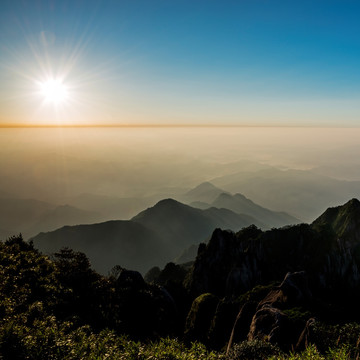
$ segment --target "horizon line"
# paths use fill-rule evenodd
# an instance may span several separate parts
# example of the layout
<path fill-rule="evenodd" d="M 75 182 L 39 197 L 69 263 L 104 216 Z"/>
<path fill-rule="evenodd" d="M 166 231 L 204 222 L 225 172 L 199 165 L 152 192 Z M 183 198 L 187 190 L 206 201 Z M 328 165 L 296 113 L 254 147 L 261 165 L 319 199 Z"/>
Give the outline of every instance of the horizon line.
<path fill-rule="evenodd" d="M 180 124 L 176 123 L 170 124 L 158 124 L 154 123 L 144 124 L 139 123 L 135 124 L 20 124 L 0 124 L 0 128 L 192 128 L 232 128 L 236 127 L 239 128 L 359 128 L 359 126 L 351 125 L 346 126 L 332 125 L 315 125 L 308 124 L 304 125 L 296 124 L 292 125 L 286 124 L 225 124 Z"/>

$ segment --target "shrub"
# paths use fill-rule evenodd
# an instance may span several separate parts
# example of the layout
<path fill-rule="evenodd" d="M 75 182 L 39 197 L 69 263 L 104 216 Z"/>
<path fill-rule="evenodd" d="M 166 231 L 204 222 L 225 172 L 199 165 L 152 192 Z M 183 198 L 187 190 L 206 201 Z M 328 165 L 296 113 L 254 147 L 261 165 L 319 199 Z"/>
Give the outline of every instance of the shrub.
<path fill-rule="evenodd" d="M 266 359 L 273 355 L 277 356 L 281 354 L 281 350 L 276 346 L 268 342 L 257 340 L 251 341 L 245 341 L 234 345 L 230 351 L 227 358 L 229 360 L 253 360 Z"/>

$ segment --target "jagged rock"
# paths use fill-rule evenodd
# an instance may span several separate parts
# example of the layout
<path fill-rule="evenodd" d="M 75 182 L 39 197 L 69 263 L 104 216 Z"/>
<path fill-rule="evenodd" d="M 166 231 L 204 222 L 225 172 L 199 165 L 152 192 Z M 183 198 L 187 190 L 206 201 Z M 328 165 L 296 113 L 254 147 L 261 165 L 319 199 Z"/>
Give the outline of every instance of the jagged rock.
<path fill-rule="evenodd" d="M 311 225 L 302 224 L 264 232 L 253 226 L 243 229 L 237 233 L 216 229 L 206 247 L 201 249 L 197 257 L 186 285 L 193 295 L 197 296 L 202 293 L 210 292 L 219 296 L 238 296 L 259 284 L 267 284 L 274 281 L 280 281 L 289 272 L 306 271 L 310 288 L 313 296 L 327 297 L 335 293 L 344 293 L 360 298 L 360 201 L 352 200 L 341 207 L 328 210 Z M 284 293 L 285 287 L 280 295 L 296 301 L 296 296 L 310 296 L 305 294 L 292 296 Z"/>
<path fill-rule="evenodd" d="M 250 326 L 250 330 L 248 334 L 248 340 L 265 340 L 271 343 L 284 345 L 289 343 L 288 332 L 289 324 L 287 316 L 280 310 L 273 307 L 269 305 L 264 305 L 261 309 L 256 312 L 253 318 Z"/>
<path fill-rule="evenodd" d="M 270 291 L 268 295 L 260 302 L 258 307 L 259 309 L 266 304 L 274 307 L 282 309 L 286 307 L 288 308 L 297 306 L 301 306 L 310 301 L 312 295 L 308 285 L 307 277 L 305 271 L 300 271 L 302 272 L 287 273 L 283 281 L 280 286 Z"/>
<path fill-rule="evenodd" d="M 146 284 L 142 276 L 139 272 L 131 270 L 122 269 L 120 272 L 116 282 L 117 287 L 130 287 L 138 289 L 145 287 Z"/>
<path fill-rule="evenodd" d="M 154 266 L 156 267 L 152 267 L 146 274 L 145 273 L 144 280 L 149 283 L 154 282 L 157 280 L 161 272 L 160 268 L 158 266 Z"/>
<path fill-rule="evenodd" d="M 343 243 L 343 246 L 347 247 L 351 244 L 360 243 L 360 201 L 356 199 L 352 199 L 343 205 L 335 207 L 329 208 L 319 217 L 311 225 L 315 227 L 322 226 L 330 226 L 334 231 L 339 239 L 341 239 Z"/>
<path fill-rule="evenodd" d="M 283 348 L 288 350 L 298 342 L 299 336 L 307 320 L 318 313 L 324 318 L 345 315 L 356 321 L 360 319 L 357 309 L 360 298 L 360 235 L 360 201 L 353 200 L 343 206 L 328 211 L 311 225 L 302 224 L 264 232 L 254 226 L 243 229 L 237 233 L 216 229 L 207 245 L 203 245 L 199 252 L 191 272 L 187 278 L 186 286 L 194 296 L 207 292 L 229 299 L 239 299 L 239 305 L 255 299 L 252 310 L 245 306 L 240 312 L 232 333 L 231 341 L 242 340 L 246 335 L 249 340 L 259 339 L 281 344 Z M 220 305 L 226 302 L 222 299 L 215 316 L 209 315 L 212 319 L 212 342 L 222 341 L 222 337 L 218 336 L 220 324 L 224 324 L 224 332 L 227 333 L 226 318 L 228 314 Z M 254 287 L 262 283 L 261 297 L 251 297 Z M 277 286 L 271 285 L 283 281 Z"/>
<path fill-rule="evenodd" d="M 300 336 L 296 345 L 296 349 L 297 351 L 301 351 L 305 349 L 309 344 L 313 343 L 313 328 L 316 323 L 317 322 L 315 318 L 310 318 L 307 322 L 305 327 Z"/>
<path fill-rule="evenodd" d="M 244 242 L 231 231 L 224 231 L 220 229 L 215 229 L 209 242 L 205 247 L 203 246 L 199 252 L 196 260 L 189 280 L 186 284 L 194 296 L 198 296 L 199 294 L 209 292 L 220 296 L 229 295 L 239 295 L 250 289 L 257 283 L 258 269 L 257 259 L 256 255 L 249 257 L 245 254 L 246 249 L 249 245 L 247 241 Z M 262 231 L 251 225 L 248 229 L 257 236 Z"/>
<path fill-rule="evenodd" d="M 217 297 L 209 293 L 206 293 L 196 298 L 193 302 L 189 313 L 186 320 L 185 331 L 185 337 L 189 340 L 197 340 L 206 343 L 208 338 L 208 333 L 210 328 L 211 322 L 214 316 L 219 300 Z"/>
<path fill-rule="evenodd" d="M 209 332 L 209 342 L 212 348 L 219 350 L 228 342 L 232 330 L 234 325 L 234 319 L 239 312 L 239 303 L 238 299 L 231 299 L 225 298 L 221 299 L 216 309 L 216 311 L 211 323 L 211 326 Z M 246 330 L 245 338 L 248 332 L 252 316 L 255 312 L 255 308 L 250 318 L 249 323 Z"/>
<path fill-rule="evenodd" d="M 236 343 L 247 339 L 251 323 L 252 323 L 252 319 L 256 311 L 257 302 L 252 301 L 250 302 L 246 302 L 241 308 L 237 316 L 231 332 L 231 333 L 227 348 L 227 353 L 228 353 L 233 343 Z"/>

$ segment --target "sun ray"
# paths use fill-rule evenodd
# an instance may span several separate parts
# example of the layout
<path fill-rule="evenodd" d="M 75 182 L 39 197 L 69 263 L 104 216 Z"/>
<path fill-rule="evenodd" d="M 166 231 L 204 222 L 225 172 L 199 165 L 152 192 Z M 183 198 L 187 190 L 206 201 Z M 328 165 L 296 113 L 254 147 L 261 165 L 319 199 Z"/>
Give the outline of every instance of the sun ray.
<path fill-rule="evenodd" d="M 54 105 L 60 105 L 64 103 L 68 100 L 69 95 L 67 87 L 60 78 L 50 78 L 45 81 L 40 83 L 39 84 L 41 94 L 44 98 L 45 103 L 50 103 Z"/>

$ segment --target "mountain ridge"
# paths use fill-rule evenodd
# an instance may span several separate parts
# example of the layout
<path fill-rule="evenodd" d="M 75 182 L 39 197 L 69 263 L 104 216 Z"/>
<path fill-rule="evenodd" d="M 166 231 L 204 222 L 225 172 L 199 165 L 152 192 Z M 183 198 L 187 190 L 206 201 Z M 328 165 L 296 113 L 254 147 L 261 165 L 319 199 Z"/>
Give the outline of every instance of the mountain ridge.
<path fill-rule="evenodd" d="M 312 274 L 311 283 L 316 290 L 325 287 L 334 288 L 342 288 L 346 283 L 349 288 L 353 288 L 356 284 L 360 285 L 360 260 L 358 253 L 360 246 L 360 202 L 354 198 L 343 205 L 327 210 L 311 224 L 300 224 L 282 228 L 263 231 L 253 226 L 241 230 L 235 234 L 220 229 L 216 229 L 206 247 L 202 247 L 202 253 L 197 256 L 189 283 L 189 289 L 197 294 L 209 292 L 222 296 L 226 294 L 239 294 L 250 289 L 257 284 L 282 279 L 287 272 L 302 271 L 307 271 Z M 349 274 L 345 282 L 343 274 Z"/>
<path fill-rule="evenodd" d="M 57 252 L 62 246 L 72 247 L 87 254 L 96 270 L 105 273 L 118 264 L 144 272 L 154 265 L 162 265 L 178 256 L 186 248 L 201 241 L 206 241 L 215 227 L 222 227 L 236 231 L 253 223 L 263 225 L 258 221 L 248 216 L 242 216 L 225 209 L 210 209 L 204 210 L 196 209 L 172 199 L 163 199 L 153 206 L 141 212 L 130 220 L 116 220 L 87 225 L 67 226 L 45 233 L 41 233 L 31 238 L 37 248 L 47 252 Z M 126 247 L 131 239 L 135 239 L 142 250 L 137 254 L 134 245 L 131 251 Z M 146 261 L 146 253 L 144 249 L 148 249 L 148 258 Z M 96 229 L 102 226 L 102 234 Z M 116 228 L 115 223 L 122 224 Z M 88 250 L 91 243 L 92 248 Z M 133 259 L 132 263 L 129 259 Z"/>

